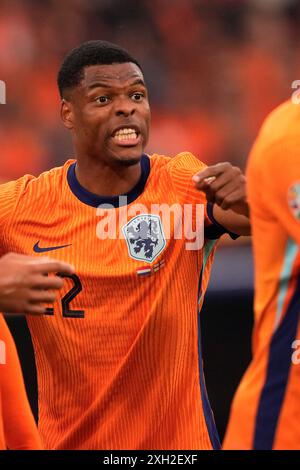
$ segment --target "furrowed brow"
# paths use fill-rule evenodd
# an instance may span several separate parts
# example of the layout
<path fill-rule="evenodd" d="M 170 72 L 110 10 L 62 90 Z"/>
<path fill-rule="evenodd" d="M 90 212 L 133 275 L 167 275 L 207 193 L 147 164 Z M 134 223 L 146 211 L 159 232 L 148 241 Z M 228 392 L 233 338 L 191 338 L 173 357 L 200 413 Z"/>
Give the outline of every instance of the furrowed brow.
<path fill-rule="evenodd" d="M 132 84 L 131 82 L 130 86 L 138 85 L 141 85 L 145 87 L 146 87 L 146 86 L 143 80 L 142 79 L 139 79 L 135 80 Z"/>
<path fill-rule="evenodd" d="M 88 90 L 91 90 L 95 88 L 104 88 L 108 89 L 110 88 L 114 88 L 113 86 L 106 83 L 99 82 L 95 82 L 90 85 L 87 86 Z M 129 86 L 142 85 L 143 87 L 147 87 L 146 86 L 144 82 L 141 78 L 138 79 L 129 84 Z"/>
<path fill-rule="evenodd" d="M 90 91 L 91 90 L 95 88 L 111 88 L 111 86 L 107 84 L 98 82 L 92 84 L 87 87 Z"/>

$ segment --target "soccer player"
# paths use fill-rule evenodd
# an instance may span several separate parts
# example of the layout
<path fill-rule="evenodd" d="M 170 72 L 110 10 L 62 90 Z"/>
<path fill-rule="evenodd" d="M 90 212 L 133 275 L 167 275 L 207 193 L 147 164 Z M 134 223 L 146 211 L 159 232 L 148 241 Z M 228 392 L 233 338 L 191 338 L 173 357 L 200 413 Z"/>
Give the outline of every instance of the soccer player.
<path fill-rule="evenodd" d="M 240 384 L 233 402 L 230 419 L 224 442 L 224 449 L 300 449 L 300 367 L 299 354 L 300 324 L 299 320 L 300 304 L 300 254 L 299 250 L 300 238 L 300 155 L 299 144 L 300 122 L 300 106 L 287 102 L 279 107 L 268 117 L 261 130 L 250 155 L 247 172 L 248 194 L 251 212 L 255 266 L 255 323 L 253 335 L 253 358 Z"/>
<path fill-rule="evenodd" d="M 0 258 L 0 310 L 8 312 L 40 314 L 44 312 L 45 308 L 42 304 L 54 302 L 55 296 L 50 290 L 62 288 L 63 280 L 59 276 L 49 277 L 44 275 L 59 271 L 72 274 L 74 269 L 65 263 L 54 260 L 47 257 L 27 256 L 21 254 L 9 253 Z M 30 407 L 28 403 L 22 375 L 16 350 L 4 318 L 0 315 L 0 450 L 26 450 L 41 449 L 41 443 Z"/>
<path fill-rule="evenodd" d="M 17 353 L 15 347 L 4 318 L 0 314 L 0 450 L 6 450 L 7 448 L 11 450 L 37 450 L 41 449 L 41 443 L 36 426 L 27 398 Z"/>
<path fill-rule="evenodd" d="M 102 41 L 92 41 L 81 45 L 67 55 L 58 73 L 62 122 L 71 131 L 76 158 L 35 178 L 29 175 L 1 186 L 0 220 L 3 234 L 1 246 L 3 252 L 13 248 L 25 254 L 52 252 L 75 266 L 75 274 L 67 276 L 65 289 L 53 308 L 47 308 L 43 316 L 27 318 L 35 351 L 39 392 L 39 429 L 45 449 L 208 449 L 220 447 L 205 387 L 201 354 L 199 314 L 207 285 L 217 240 L 223 233 L 249 234 L 245 188 L 245 179 L 240 170 L 225 162 L 208 168 L 189 152 L 183 152 L 172 158 L 155 154 L 150 156 L 144 153 L 150 127 L 150 111 L 147 90 L 141 68 L 136 59 L 118 46 Z M 186 246 L 190 236 L 175 236 L 180 217 L 184 218 L 191 206 L 189 229 L 200 231 L 199 224 L 205 227 L 205 243 L 194 249 Z M 174 211 L 169 224 L 160 212 L 155 213 L 152 204 L 164 204 L 164 209 L 176 206 L 187 210 L 184 214 Z M 205 209 L 197 213 L 196 203 Z"/>

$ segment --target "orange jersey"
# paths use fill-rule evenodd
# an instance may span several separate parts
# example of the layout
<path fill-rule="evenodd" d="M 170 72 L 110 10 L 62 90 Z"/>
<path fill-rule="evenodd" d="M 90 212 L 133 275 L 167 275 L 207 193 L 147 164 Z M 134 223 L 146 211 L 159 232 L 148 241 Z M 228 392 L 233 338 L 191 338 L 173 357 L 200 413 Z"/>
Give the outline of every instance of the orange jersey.
<path fill-rule="evenodd" d="M 127 206 L 119 206 L 118 197 L 100 197 L 81 187 L 76 177 L 74 160 L 67 161 L 64 166 L 44 173 L 37 178 L 27 176 L 1 186 L 0 216 L 3 252 L 12 251 L 29 254 L 40 252 L 71 263 L 75 266 L 76 275 L 65 279 L 65 285 L 53 309 L 49 308 L 46 316 L 27 318 L 34 346 L 38 376 L 39 416 L 39 430 L 45 447 L 49 449 L 210 449 L 218 446 L 218 439 L 206 392 L 201 358 L 199 312 L 207 285 L 217 239 L 224 230 L 210 219 L 204 195 L 195 189 L 192 176 L 205 166 L 189 153 L 183 153 L 174 158 L 144 155 L 141 160 L 142 174 L 139 182 L 127 195 Z M 162 217 L 150 215 L 151 203 L 205 205 L 200 223 L 205 223 L 206 245 L 195 250 L 186 249 L 186 240 L 174 237 L 176 215 L 167 238 L 168 229 Z M 116 217 L 117 237 L 100 239 L 107 227 L 97 207 L 102 203 L 110 204 L 112 228 Z M 127 223 L 119 224 L 122 209 L 134 209 L 134 204 L 140 204 L 141 215 L 129 215 Z M 197 214 L 192 211 L 192 226 L 196 224 Z"/>
<path fill-rule="evenodd" d="M 27 400 L 22 374 L 15 346 L 4 318 L 0 314 L 0 450 L 10 449 L 11 450 L 37 450 L 41 449 L 41 443 L 31 410 Z"/>
<path fill-rule="evenodd" d="M 250 156 L 247 173 L 248 181 L 248 194 L 251 211 L 255 268 L 255 323 L 253 335 L 253 359 L 241 382 L 233 402 L 229 424 L 224 443 L 224 449 L 300 449 L 300 355 L 298 349 L 300 345 L 300 327 L 299 323 L 300 299 L 300 107 L 289 102 L 276 109 L 267 119 L 258 137 Z"/>

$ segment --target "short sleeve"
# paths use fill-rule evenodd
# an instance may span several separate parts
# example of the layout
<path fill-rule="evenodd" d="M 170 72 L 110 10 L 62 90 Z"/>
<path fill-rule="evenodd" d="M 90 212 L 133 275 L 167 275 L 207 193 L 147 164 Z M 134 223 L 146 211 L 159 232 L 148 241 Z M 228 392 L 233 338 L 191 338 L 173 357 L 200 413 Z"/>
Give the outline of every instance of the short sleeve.
<path fill-rule="evenodd" d="M 29 181 L 35 177 L 30 175 L 26 175 L 16 180 L 6 183 L 0 185 L 0 246 L 2 243 L 4 234 L 18 207 L 20 209 L 21 202 L 20 201 L 23 194 Z"/>
<path fill-rule="evenodd" d="M 171 177 L 173 186 L 179 199 L 182 204 L 192 204 L 195 208 L 196 204 L 203 204 L 204 222 L 204 237 L 207 239 L 219 239 L 223 234 L 228 233 L 233 238 L 237 238 L 238 236 L 230 232 L 224 227 L 217 223 L 213 216 L 213 204 L 207 202 L 205 194 L 197 189 L 192 179 L 195 174 L 205 169 L 208 166 L 205 164 L 192 154 L 188 152 L 182 152 L 168 162 L 168 170 Z M 194 212 L 193 217 L 196 218 L 196 212 Z M 194 227 L 195 228 L 196 224 L 194 219 Z"/>
<path fill-rule="evenodd" d="M 260 154 L 255 153 L 255 147 L 248 167 L 247 174 L 249 181 L 249 198 L 250 206 L 255 198 L 257 193 L 261 194 L 263 206 L 270 215 L 280 223 L 287 233 L 296 243 L 300 244 L 300 151 L 299 144 L 293 139 L 282 140 L 264 150 L 260 150 Z"/>

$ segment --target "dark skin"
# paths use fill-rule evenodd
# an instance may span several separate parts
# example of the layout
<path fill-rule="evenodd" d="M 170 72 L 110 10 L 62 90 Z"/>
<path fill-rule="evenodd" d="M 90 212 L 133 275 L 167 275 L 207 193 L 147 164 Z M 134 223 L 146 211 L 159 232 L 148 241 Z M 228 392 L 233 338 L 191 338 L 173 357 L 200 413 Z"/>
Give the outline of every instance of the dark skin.
<path fill-rule="evenodd" d="M 100 65 L 85 68 L 84 77 L 80 85 L 67 93 L 65 98 L 62 102 L 61 113 L 62 119 L 66 127 L 71 130 L 77 158 L 76 174 L 81 185 L 96 194 L 105 195 L 119 195 L 130 191 L 138 181 L 141 174 L 140 159 L 148 140 L 150 121 L 150 110 L 147 91 L 142 73 L 138 66 L 132 63 Z M 112 137 L 115 130 L 120 126 L 130 128 L 134 127 L 138 133 L 137 142 L 125 146 Z"/>
<path fill-rule="evenodd" d="M 67 263 L 46 257 L 29 256 L 21 254 L 9 253 L 0 258 L 0 310 L 9 313 L 28 313 L 37 315 L 41 315 L 45 313 L 45 303 L 54 303 L 56 298 L 55 291 L 63 287 L 63 279 L 55 273 L 62 272 L 70 275 L 74 273 L 74 268 Z M 55 276 L 47 276 L 51 273 L 56 274 Z"/>
<path fill-rule="evenodd" d="M 92 193 L 105 196 L 112 196 L 127 193 L 136 185 L 141 175 L 140 159 L 148 141 L 150 122 L 150 109 L 147 90 L 142 72 L 136 64 L 129 62 L 124 64 L 97 65 L 86 67 L 83 72 L 83 78 L 78 85 L 65 91 L 61 106 L 61 115 L 64 125 L 71 131 L 77 159 L 76 174 L 81 185 Z M 226 162 L 209 167 L 195 175 L 193 179 L 195 186 L 206 194 L 208 200 L 214 203 L 214 217 L 222 225 L 232 232 L 243 235 L 250 235 L 250 227 L 246 194 L 246 180 L 240 169 Z M 132 139 L 120 141 L 116 135 L 116 131 L 121 128 L 131 129 L 136 133 Z"/>

